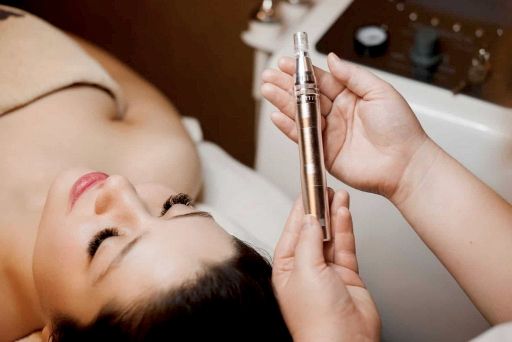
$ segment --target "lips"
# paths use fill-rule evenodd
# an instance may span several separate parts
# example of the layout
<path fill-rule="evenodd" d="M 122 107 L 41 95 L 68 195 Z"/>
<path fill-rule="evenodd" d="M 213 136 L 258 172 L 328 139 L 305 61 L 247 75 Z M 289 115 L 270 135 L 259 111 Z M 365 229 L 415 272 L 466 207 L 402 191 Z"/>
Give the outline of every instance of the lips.
<path fill-rule="evenodd" d="M 80 177 L 73 185 L 70 192 L 70 199 L 71 207 L 72 209 L 75 203 L 82 194 L 97 183 L 103 181 L 109 177 L 108 175 L 102 172 L 90 172 Z"/>

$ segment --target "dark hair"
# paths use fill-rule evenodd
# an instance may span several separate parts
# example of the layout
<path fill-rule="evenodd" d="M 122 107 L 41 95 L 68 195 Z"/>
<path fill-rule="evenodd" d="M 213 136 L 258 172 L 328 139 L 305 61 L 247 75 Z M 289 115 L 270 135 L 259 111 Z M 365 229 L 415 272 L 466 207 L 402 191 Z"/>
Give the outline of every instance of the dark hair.
<path fill-rule="evenodd" d="M 83 326 L 68 318 L 59 318 L 54 321 L 52 338 L 54 342 L 69 341 L 79 342 L 84 341 L 201 341 L 207 340 L 220 341 L 292 341 L 291 337 L 285 324 L 272 288 L 270 263 L 256 251 L 240 240 L 234 238 L 237 252 L 235 256 L 220 264 L 207 266 L 205 271 L 196 279 L 164 293 L 159 293 L 124 310 L 119 310 L 112 307 L 104 309 L 92 323 Z"/>

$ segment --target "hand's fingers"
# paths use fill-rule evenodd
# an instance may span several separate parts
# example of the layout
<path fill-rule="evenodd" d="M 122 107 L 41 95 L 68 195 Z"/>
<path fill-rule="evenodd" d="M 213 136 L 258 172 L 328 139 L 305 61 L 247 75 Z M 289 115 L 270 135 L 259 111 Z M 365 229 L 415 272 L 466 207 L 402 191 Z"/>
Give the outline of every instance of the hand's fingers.
<path fill-rule="evenodd" d="M 273 112 L 271 115 L 271 119 L 278 129 L 282 131 L 286 136 L 296 143 L 298 142 L 297 131 L 295 121 L 291 119 L 283 113 L 279 112 Z"/>
<path fill-rule="evenodd" d="M 328 66 L 332 74 L 338 81 L 346 86 L 352 92 L 360 97 L 367 99 L 371 98 L 371 93 L 384 86 L 388 86 L 388 84 L 372 73 L 354 64 L 342 60 L 333 53 L 330 53 L 327 58 Z"/>
<path fill-rule="evenodd" d="M 318 67 L 314 67 L 314 71 L 317 78 L 318 85 L 320 92 L 326 96 L 329 100 L 333 101 L 340 92 L 346 87 L 328 72 Z M 289 75 L 293 75 L 295 72 L 295 59 L 288 57 L 284 57 L 279 60 L 278 65 L 281 70 Z"/>
<path fill-rule="evenodd" d="M 333 200 L 335 195 L 335 191 L 330 187 L 327 187 L 328 199 L 329 203 L 332 203 Z"/>
<path fill-rule="evenodd" d="M 358 271 L 358 265 L 356 255 L 355 238 L 353 232 L 353 225 L 350 211 L 345 207 L 339 207 L 336 212 L 336 216 L 334 224 L 334 263 L 340 266 L 348 268 L 357 273 Z"/>
<path fill-rule="evenodd" d="M 278 87 L 289 94 L 293 99 L 294 102 L 295 98 L 293 93 L 294 85 L 294 81 L 291 76 L 281 71 L 273 69 L 266 69 L 262 75 L 262 79 L 265 84 L 269 83 Z M 331 110 L 333 104 L 331 100 L 321 93 L 319 99 L 320 97 L 320 103 L 321 115 L 326 116 Z M 262 89 L 262 93 L 264 97 L 277 106 L 273 98 L 267 97 L 268 93 L 264 91 L 273 91 L 273 89 Z M 292 119 L 295 117 L 295 111 L 291 112 L 285 112 L 285 114 L 289 114 Z M 293 103 L 295 106 L 295 102 Z"/>
<path fill-rule="evenodd" d="M 317 219 L 311 215 L 305 215 L 303 222 L 303 228 L 302 228 L 295 252 L 295 267 L 314 267 L 319 266 L 325 263 L 323 252 L 323 235 L 321 227 Z"/>
<path fill-rule="evenodd" d="M 283 113 L 289 117 L 293 119 L 295 116 L 296 106 L 294 97 L 288 92 L 282 89 L 276 85 L 271 83 L 264 83 L 261 87 L 261 91 L 262 95 Z"/>
<path fill-rule="evenodd" d="M 349 194 L 346 190 L 342 189 L 335 191 L 335 193 L 330 207 L 331 211 L 331 215 L 334 216 L 338 208 L 343 207 L 349 208 L 350 200 Z"/>
<path fill-rule="evenodd" d="M 262 74 L 262 79 L 263 83 L 272 83 L 286 91 L 293 95 L 294 87 L 294 80 L 292 76 L 281 71 L 274 69 L 265 69 Z"/>
<path fill-rule="evenodd" d="M 272 112 L 270 116 L 272 121 L 276 126 L 280 130 L 289 138 L 296 143 L 298 142 L 298 136 L 297 129 L 295 121 L 290 118 L 282 112 Z M 321 130 L 324 130 L 326 124 L 325 119 L 321 118 Z"/>
<path fill-rule="evenodd" d="M 334 243 L 335 235 L 335 231 L 336 217 L 337 209 L 341 207 L 349 207 L 349 196 L 348 192 L 342 189 L 335 191 L 329 188 L 331 192 L 329 198 L 330 207 L 331 237 L 331 241 L 324 243 L 324 255 L 327 263 L 328 262 L 334 263 L 335 249 L 335 241 Z"/>
<path fill-rule="evenodd" d="M 274 263 L 280 259 L 290 258 L 294 256 L 296 247 L 299 240 L 300 234 L 302 227 L 302 222 L 304 215 L 304 211 L 302 197 L 299 197 L 295 202 L 293 207 L 288 217 L 285 227 L 277 244 L 275 248 L 274 257 Z"/>
<path fill-rule="evenodd" d="M 365 286 L 362 280 L 358 274 L 350 269 L 336 265 L 331 265 L 336 272 L 337 272 L 345 286 L 349 286 L 346 288 L 350 291 L 350 286 L 365 287 Z"/>

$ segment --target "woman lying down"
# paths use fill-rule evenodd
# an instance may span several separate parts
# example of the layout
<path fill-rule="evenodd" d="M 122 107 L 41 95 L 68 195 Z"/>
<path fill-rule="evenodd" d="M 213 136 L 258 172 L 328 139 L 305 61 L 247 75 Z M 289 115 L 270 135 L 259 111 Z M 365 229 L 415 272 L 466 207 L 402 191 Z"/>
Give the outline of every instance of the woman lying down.
<path fill-rule="evenodd" d="M 223 230 L 209 214 L 195 209 L 192 202 L 200 189 L 200 175 L 198 155 L 175 110 L 158 91 L 128 68 L 101 50 L 79 39 L 72 39 L 39 19 L 17 9 L 0 5 L 0 188 L 0 254 L 0 341 L 12 341 L 42 330 L 41 338 L 45 341 L 116 341 L 178 340 L 251 341 L 281 341 L 290 339 L 272 290 L 270 264 L 252 248 Z"/>

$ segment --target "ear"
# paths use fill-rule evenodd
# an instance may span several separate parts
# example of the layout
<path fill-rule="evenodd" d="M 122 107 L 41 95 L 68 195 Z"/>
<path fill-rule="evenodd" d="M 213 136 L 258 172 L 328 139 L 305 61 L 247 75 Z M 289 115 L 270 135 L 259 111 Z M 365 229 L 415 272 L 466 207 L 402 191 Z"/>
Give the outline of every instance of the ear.
<path fill-rule="evenodd" d="M 41 340 L 44 342 L 52 342 L 52 337 L 53 331 L 50 323 L 47 323 L 43 328 L 41 336 L 42 338 Z"/>

